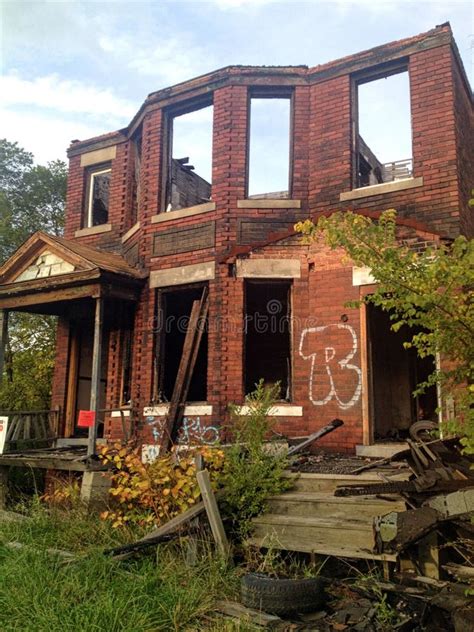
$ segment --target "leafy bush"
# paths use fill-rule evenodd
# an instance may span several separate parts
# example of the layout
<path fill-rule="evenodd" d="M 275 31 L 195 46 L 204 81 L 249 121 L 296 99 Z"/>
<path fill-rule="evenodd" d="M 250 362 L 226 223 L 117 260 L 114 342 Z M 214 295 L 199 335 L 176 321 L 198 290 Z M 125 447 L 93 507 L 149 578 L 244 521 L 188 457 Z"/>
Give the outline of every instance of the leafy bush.
<path fill-rule="evenodd" d="M 249 414 L 240 414 L 240 407 L 231 404 L 233 444 L 226 452 L 221 478 L 222 484 L 225 490 L 222 508 L 224 515 L 230 522 L 233 535 L 238 538 L 244 538 L 249 532 L 252 518 L 265 510 L 268 497 L 281 492 L 289 486 L 288 479 L 283 478 L 283 471 L 287 464 L 286 455 L 268 449 L 265 443 L 272 429 L 272 420 L 269 413 L 279 392 L 279 383 L 267 388 L 261 379 L 254 392 L 247 396 L 245 401 Z"/>
<path fill-rule="evenodd" d="M 100 449 L 99 456 L 104 463 L 113 466 L 112 485 L 110 492 L 112 497 L 111 508 L 101 514 L 102 519 L 111 520 L 113 528 L 136 524 L 141 525 L 154 524 L 159 525 L 181 513 L 197 502 L 200 496 L 200 492 L 196 477 L 196 468 L 193 454 L 189 452 L 183 457 L 174 451 L 149 463 L 142 463 L 140 449 L 118 443 L 111 446 L 104 446 Z M 215 486 L 218 473 L 222 466 L 223 453 L 220 449 L 204 448 L 197 451 L 203 455 L 211 477 L 211 481 Z"/>

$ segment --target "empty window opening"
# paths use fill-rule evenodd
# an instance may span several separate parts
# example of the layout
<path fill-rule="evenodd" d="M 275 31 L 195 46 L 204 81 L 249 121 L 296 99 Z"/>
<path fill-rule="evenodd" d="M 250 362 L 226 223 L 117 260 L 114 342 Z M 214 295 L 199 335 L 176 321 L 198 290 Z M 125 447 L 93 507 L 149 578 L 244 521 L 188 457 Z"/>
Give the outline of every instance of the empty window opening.
<path fill-rule="evenodd" d="M 109 214 L 109 191 L 111 175 L 111 168 L 108 166 L 103 166 L 87 172 L 87 185 L 86 198 L 87 202 L 86 215 L 86 227 L 91 227 L 107 223 Z"/>
<path fill-rule="evenodd" d="M 163 291 L 159 291 L 157 322 L 157 333 L 155 353 L 155 373 L 157 386 L 155 400 L 163 402 L 167 402 L 171 400 L 184 345 L 189 319 L 194 301 L 202 299 L 203 286 L 194 286 L 186 289 Z M 203 332 L 187 397 L 187 401 L 207 401 L 208 334 L 207 336 L 207 327 Z"/>
<path fill-rule="evenodd" d="M 407 438 L 410 425 L 419 420 L 437 421 L 437 395 L 435 386 L 429 387 L 423 394 L 413 397 L 413 392 L 418 384 L 423 383 L 435 369 L 435 361 L 433 357 L 419 358 L 414 349 L 405 349 L 403 344 L 411 340 L 416 331 L 405 326 L 395 333 L 391 328 L 392 322 L 388 313 L 373 305 L 368 305 L 368 322 L 371 386 L 371 415 L 374 426 L 374 436 L 376 440 L 392 439 L 397 440 Z"/>
<path fill-rule="evenodd" d="M 207 105 L 189 112 L 168 117 L 168 158 L 166 168 L 165 199 L 165 211 L 176 210 L 208 202 L 211 198 L 212 172 L 213 105 Z"/>
<path fill-rule="evenodd" d="M 362 81 L 357 84 L 357 109 L 358 115 L 356 141 L 356 163 L 357 167 L 356 186 L 361 187 L 412 177 L 412 142 L 409 73 L 398 69 L 397 73 L 372 80 Z"/>
<path fill-rule="evenodd" d="M 122 359 L 121 393 L 120 400 L 120 406 L 127 406 L 131 404 L 131 384 L 132 362 L 132 342 L 133 338 L 131 329 L 125 329 L 121 331 L 120 344 Z"/>
<path fill-rule="evenodd" d="M 288 198 L 290 186 L 290 158 L 291 98 L 265 98 L 251 97 L 250 102 L 248 177 L 248 198 Z"/>
<path fill-rule="evenodd" d="M 140 188 L 141 166 L 142 144 L 142 137 L 141 134 L 136 137 L 133 143 L 133 156 L 134 158 L 132 176 L 132 200 L 131 209 L 130 226 L 134 225 L 137 221 L 140 202 Z"/>
<path fill-rule="evenodd" d="M 255 390 L 255 386 L 262 378 L 267 386 L 280 382 L 280 399 L 290 401 L 291 367 L 290 298 L 291 282 L 283 281 L 246 281 L 245 286 L 245 365 L 244 369 L 246 394 Z"/>

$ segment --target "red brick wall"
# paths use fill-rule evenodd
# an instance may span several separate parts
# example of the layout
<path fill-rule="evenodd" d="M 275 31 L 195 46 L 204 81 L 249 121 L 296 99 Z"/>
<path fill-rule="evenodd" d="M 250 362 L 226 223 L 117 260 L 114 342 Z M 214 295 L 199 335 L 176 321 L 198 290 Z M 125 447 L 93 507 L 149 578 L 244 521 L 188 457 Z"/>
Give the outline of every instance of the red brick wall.
<path fill-rule="evenodd" d="M 467 205 L 473 174 L 472 104 L 449 42 L 434 47 L 414 46 L 406 55 L 410 76 L 413 137 L 414 177 L 423 177 L 423 186 L 340 203 L 340 193 L 352 190 L 352 78 L 349 69 L 359 70 L 365 54 L 346 59 L 348 72 L 333 73 L 334 63 L 314 69 L 277 73 L 259 80 L 259 86 L 293 85 L 293 168 L 291 197 L 301 201 L 301 209 L 238 209 L 237 201 L 245 197 L 248 123 L 248 90 L 253 78 L 239 69 L 232 69 L 229 84 L 213 90 L 214 118 L 212 196 L 217 210 L 199 215 L 152 224 L 151 217 L 161 211 L 163 115 L 158 102 L 145 107 L 142 124 L 141 201 L 138 215 L 140 230 L 126 245 L 138 243 L 140 263 L 150 271 L 214 260 L 221 261 L 236 244 L 238 219 L 273 219 L 280 222 L 326 211 L 351 208 L 378 211 L 396 207 L 401 216 L 415 219 L 449 236 L 469 229 L 469 211 Z M 337 254 L 321 249 L 289 243 L 264 247 L 250 254 L 252 258 L 300 258 L 301 278 L 294 280 L 292 293 L 293 403 L 304 407 L 304 416 L 279 419 L 280 430 L 294 436 L 308 434 L 334 417 L 341 417 L 346 425 L 322 441 L 326 446 L 349 449 L 362 441 L 361 365 L 359 312 L 344 307 L 344 302 L 358 297 L 358 289 L 352 286 L 351 268 Z M 210 318 L 208 373 L 208 402 L 215 407 L 211 422 L 225 421 L 228 402 L 243 401 L 243 280 L 234 277 L 227 261 L 216 265 L 216 279 L 210 282 Z M 81 238 L 83 242 L 99 248 L 121 250 L 120 236 L 130 227 L 131 184 L 133 169 L 133 151 L 128 141 L 119 143 L 112 169 L 110 208 L 111 233 Z M 152 366 L 155 290 L 145 287 L 136 311 L 133 354 L 132 397 L 139 410 L 150 403 L 152 392 Z M 152 256 L 153 236 L 171 228 L 196 226 L 208 221 L 216 221 L 215 246 L 193 252 Z M 85 177 L 78 155 L 70 160 L 66 234 L 70 239 L 81 226 Z M 117 406 L 120 358 L 111 355 L 108 405 Z M 58 368 L 55 379 L 55 400 L 61 400 L 62 369 Z M 111 436 L 120 436 L 119 419 L 108 426 Z M 387 60 L 378 52 L 377 63 L 389 60 L 395 46 L 386 45 Z M 165 95 L 163 106 L 171 105 L 173 99 Z M 338 361 L 346 359 L 349 365 L 342 369 Z M 334 389 L 329 382 L 328 367 L 333 378 Z"/>

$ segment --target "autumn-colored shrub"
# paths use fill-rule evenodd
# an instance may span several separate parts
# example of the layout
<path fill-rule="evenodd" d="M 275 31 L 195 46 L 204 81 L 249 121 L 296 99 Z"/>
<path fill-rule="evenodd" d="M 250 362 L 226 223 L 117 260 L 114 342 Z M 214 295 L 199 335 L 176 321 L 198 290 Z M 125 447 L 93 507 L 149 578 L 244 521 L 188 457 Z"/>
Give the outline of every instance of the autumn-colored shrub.
<path fill-rule="evenodd" d="M 196 478 L 195 454 L 200 453 L 203 457 L 214 487 L 217 482 L 217 475 L 222 466 L 224 457 L 222 450 L 215 448 L 201 448 L 183 453 L 174 451 L 148 463 L 142 463 L 140 448 L 118 443 L 110 446 L 103 446 L 98 453 L 103 463 L 113 467 L 110 509 L 101 514 L 102 519 L 111 520 L 113 528 L 135 524 L 143 526 L 150 524 L 160 525 L 187 509 L 198 501 L 200 493 Z"/>
<path fill-rule="evenodd" d="M 51 507 L 53 507 L 64 509 L 70 509 L 76 506 L 80 503 L 80 481 L 74 476 L 69 474 L 65 476 L 57 476 L 49 482 L 47 490 L 39 499 Z"/>

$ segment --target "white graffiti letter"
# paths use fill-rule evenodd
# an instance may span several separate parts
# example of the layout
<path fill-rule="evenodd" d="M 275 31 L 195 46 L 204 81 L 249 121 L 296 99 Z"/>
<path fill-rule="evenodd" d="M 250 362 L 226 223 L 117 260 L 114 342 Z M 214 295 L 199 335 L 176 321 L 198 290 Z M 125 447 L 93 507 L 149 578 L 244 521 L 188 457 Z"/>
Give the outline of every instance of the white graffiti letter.
<path fill-rule="evenodd" d="M 358 346 L 357 337 L 353 328 L 347 324 L 333 324 L 330 325 L 308 328 L 302 331 L 299 348 L 299 353 L 302 358 L 306 360 L 311 360 L 311 364 L 309 382 L 309 400 L 316 406 L 324 406 L 334 398 L 341 409 L 345 410 L 353 406 L 360 399 L 362 384 L 362 376 L 360 367 L 350 362 L 357 352 Z M 317 399 L 313 393 L 313 387 L 317 365 L 317 352 L 303 354 L 303 348 L 307 334 L 320 334 L 330 328 L 335 328 L 348 331 L 352 339 L 352 348 L 346 356 L 337 362 L 341 370 L 346 370 L 355 371 L 357 378 L 357 384 L 354 393 L 349 401 L 344 401 L 338 396 L 330 363 L 336 357 L 336 351 L 334 347 L 328 345 L 324 349 L 324 363 L 329 382 L 329 390 L 326 396 L 321 399 Z"/>

